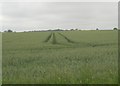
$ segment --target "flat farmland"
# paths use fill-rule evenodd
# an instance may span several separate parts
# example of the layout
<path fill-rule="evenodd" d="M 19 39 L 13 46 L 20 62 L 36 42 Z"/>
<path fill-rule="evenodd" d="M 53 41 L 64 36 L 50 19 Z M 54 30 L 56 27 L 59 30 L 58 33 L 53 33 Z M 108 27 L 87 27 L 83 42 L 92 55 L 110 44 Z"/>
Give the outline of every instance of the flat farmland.
<path fill-rule="evenodd" d="M 3 84 L 28 84 L 26 83 L 33 84 L 113 84 L 118 83 L 118 32 L 116 31 L 101 31 L 97 30 L 99 31 L 57 31 L 49 32 L 51 31 L 45 32 L 24 32 L 14 33 L 16 32 L 10 33 L 3 33 L 2 36 L 2 72 L 3 72 L 2 76 L 3 76 L 2 80 Z"/>

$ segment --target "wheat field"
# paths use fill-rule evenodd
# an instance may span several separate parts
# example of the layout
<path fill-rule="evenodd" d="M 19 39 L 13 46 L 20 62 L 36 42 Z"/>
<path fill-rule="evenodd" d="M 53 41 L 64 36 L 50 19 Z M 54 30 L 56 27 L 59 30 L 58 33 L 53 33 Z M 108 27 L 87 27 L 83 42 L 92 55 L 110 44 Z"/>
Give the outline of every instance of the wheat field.
<path fill-rule="evenodd" d="M 2 68 L 3 76 L 2 80 L 3 84 L 28 84 L 26 83 L 33 84 L 113 84 L 118 83 L 118 44 L 117 35 L 118 37 L 117 31 L 111 31 L 113 30 L 109 31 L 57 31 L 49 32 L 51 31 L 45 32 L 26 32 L 14 33 L 16 32 L 10 33 L 3 33 L 2 36 L 2 53 L 3 55 L 2 59 L 3 70 Z"/>

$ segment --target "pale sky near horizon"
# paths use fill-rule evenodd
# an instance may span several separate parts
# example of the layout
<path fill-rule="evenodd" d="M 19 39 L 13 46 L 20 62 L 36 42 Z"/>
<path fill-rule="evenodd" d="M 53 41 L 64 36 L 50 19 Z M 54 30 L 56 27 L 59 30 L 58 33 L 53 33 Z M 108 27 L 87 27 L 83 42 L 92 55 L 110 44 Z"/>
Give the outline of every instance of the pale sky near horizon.
<path fill-rule="evenodd" d="M 2 25 L 1 23 L 0 26 L 2 26 L 2 31 L 9 29 L 11 29 L 15 31 L 20 31 L 33 30 L 37 30 L 54 29 L 60 28 L 63 29 L 72 29 L 76 28 L 84 30 L 91 29 L 97 29 L 95 28 L 104 29 L 113 29 L 114 27 L 118 27 L 118 3 L 116 2 L 5 2 L 7 3 L 2 3 L 2 14 L 0 14 L 0 20 L 2 21 Z"/>

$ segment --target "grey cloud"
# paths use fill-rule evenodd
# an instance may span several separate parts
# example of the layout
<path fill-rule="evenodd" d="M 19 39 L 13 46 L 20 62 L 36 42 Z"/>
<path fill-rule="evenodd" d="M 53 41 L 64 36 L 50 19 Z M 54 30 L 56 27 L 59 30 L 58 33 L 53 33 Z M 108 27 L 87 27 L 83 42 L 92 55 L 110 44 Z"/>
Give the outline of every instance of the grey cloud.
<path fill-rule="evenodd" d="M 105 29 L 110 29 L 114 27 L 117 27 L 117 17 L 118 19 L 117 12 L 117 1 L 116 3 L 114 2 L 99 3 L 91 2 L 90 3 L 86 2 L 82 3 L 84 2 L 44 2 L 34 3 L 30 2 L 18 3 L 10 2 L 12 3 L 3 3 L 2 9 L 3 9 L 2 15 L 3 17 L 3 25 L 6 27 L 17 27 L 13 30 L 20 31 L 26 30 L 41 29 L 62 28 L 67 29 L 71 28 L 90 29 L 100 28 Z M 3 28 L 3 30 L 5 29 L 7 28 Z M 37 28 L 32 28 L 35 27 Z M 23 29 L 20 29 L 21 28 Z"/>

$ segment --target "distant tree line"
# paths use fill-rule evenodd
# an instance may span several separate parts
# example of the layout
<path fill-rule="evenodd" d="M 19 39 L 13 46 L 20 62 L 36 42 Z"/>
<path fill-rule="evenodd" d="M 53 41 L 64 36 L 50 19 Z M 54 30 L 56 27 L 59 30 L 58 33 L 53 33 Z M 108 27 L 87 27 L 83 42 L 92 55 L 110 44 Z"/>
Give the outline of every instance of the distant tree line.
<path fill-rule="evenodd" d="M 13 31 L 9 29 L 10 30 L 6 30 L 3 32 L 13 32 Z"/>
<path fill-rule="evenodd" d="M 53 31 L 81 31 L 81 30 L 76 28 L 76 29 L 65 30 L 61 29 L 49 30 L 39 30 L 27 31 L 23 31 L 26 32 L 40 32 Z M 16 32 L 10 29 L 8 30 L 3 31 L 6 32 Z M 118 28 L 113 28 L 113 30 L 118 30 Z M 96 30 L 99 30 L 97 27 Z"/>
<path fill-rule="evenodd" d="M 27 31 L 23 31 L 26 32 L 40 32 L 53 31 L 75 31 L 79 29 L 74 29 L 66 30 L 60 29 L 56 29 L 52 30 L 50 29 L 48 30 L 39 30 Z"/>

